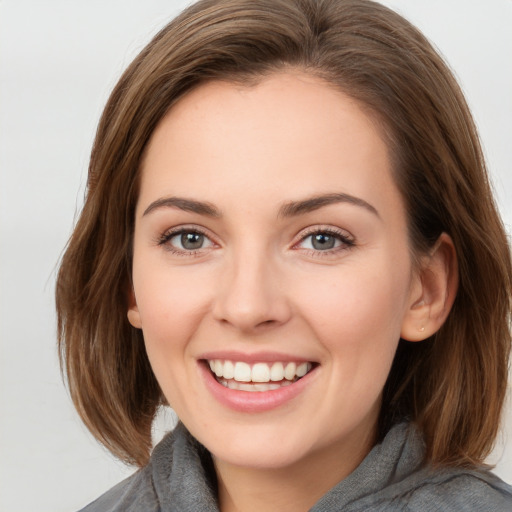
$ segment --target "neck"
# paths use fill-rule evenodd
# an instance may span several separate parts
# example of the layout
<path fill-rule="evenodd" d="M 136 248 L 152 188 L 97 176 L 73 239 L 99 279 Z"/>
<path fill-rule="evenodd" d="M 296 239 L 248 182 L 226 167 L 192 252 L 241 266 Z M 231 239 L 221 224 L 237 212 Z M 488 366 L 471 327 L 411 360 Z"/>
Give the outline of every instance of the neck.
<path fill-rule="evenodd" d="M 327 448 L 311 454 L 306 458 L 282 468 L 258 468 L 235 466 L 215 458 L 214 462 L 218 480 L 219 505 L 221 512 L 254 512 L 264 510 L 268 512 L 297 512 L 309 510 L 325 493 L 350 474 L 360 463 L 369 452 L 375 441 L 375 430 L 369 432 L 359 432 L 349 443 L 345 440 L 336 446 L 331 445 Z"/>

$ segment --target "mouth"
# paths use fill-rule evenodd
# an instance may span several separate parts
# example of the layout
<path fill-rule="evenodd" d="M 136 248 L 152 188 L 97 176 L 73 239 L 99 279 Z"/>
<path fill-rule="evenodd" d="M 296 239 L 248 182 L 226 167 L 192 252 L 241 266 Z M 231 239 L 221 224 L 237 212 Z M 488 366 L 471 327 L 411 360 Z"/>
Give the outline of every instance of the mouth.
<path fill-rule="evenodd" d="M 209 359 L 205 361 L 209 367 L 211 372 L 218 383 L 227 388 L 238 391 L 259 392 L 264 392 L 277 390 L 290 385 L 301 379 L 309 373 L 317 364 L 313 362 L 299 362 L 289 361 L 266 363 L 268 362 L 258 362 L 251 364 L 243 361 L 239 361 L 215 359 Z"/>

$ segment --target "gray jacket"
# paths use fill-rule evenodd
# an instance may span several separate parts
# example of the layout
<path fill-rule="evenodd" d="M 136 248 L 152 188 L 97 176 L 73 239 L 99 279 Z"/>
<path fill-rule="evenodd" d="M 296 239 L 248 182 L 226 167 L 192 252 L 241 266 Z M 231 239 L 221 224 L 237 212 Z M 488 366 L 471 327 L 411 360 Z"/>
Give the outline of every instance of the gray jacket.
<path fill-rule="evenodd" d="M 434 471 L 422 465 L 424 447 L 421 437 L 412 425 L 402 423 L 392 428 L 381 444 L 376 445 L 355 471 L 326 494 L 311 508 L 309 512 L 382 512 L 386 511 L 423 512 L 512 512 L 512 488 L 488 471 L 451 468 Z M 180 423 L 174 431 L 165 437 L 155 448 L 148 465 L 113 488 L 81 512 L 218 512 L 215 473 L 210 455 L 187 431 Z"/>

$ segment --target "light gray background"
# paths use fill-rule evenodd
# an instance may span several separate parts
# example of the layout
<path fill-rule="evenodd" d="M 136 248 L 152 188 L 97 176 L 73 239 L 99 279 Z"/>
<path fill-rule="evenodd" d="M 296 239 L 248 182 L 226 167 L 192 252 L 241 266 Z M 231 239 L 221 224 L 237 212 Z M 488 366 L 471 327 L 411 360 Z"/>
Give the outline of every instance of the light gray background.
<path fill-rule="evenodd" d="M 118 463 L 92 440 L 74 411 L 61 380 L 56 356 L 53 293 L 56 266 L 83 198 L 88 156 L 101 110 L 120 73 L 156 31 L 189 2 L 179 0 L 111 1 L 89 0 L 0 0 L 0 351 L 0 511 L 5 512 L 55 512 L 77 510 L 134 470 Z M 512 222 L 511 124 L 512 110 L 512 0 L 390 0 L 385 2 L 417 24 L 444 54 L 461 81 L 478 124 L 501 209 L 510 233 Z M 492 458 L 497 464 L 496 473 L 512 483 L 512 448 L 502 440 Z M 504 437 L 512 435 L 512 414 L 508 411 Z"/>

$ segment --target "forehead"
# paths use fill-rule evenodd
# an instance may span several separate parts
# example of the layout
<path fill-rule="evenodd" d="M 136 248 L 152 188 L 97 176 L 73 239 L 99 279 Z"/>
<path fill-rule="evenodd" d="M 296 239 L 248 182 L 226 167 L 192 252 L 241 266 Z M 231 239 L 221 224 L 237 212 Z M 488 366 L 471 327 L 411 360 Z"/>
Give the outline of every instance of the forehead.
<path fill-rule="evenodd" d="M 283 192 L 302 197 L 316 193 L 329 193 L 331 189 L 360 196 L 379 196 L 393 184 L 388 147 L 376 122 L 357 102 L 319 78 L 297 72 L 272 75 L 251 86 L 217 81 L 200 85 L 180 99 L 158 125 L 149 143 L 142 165 L 141 202 L 155 199 L 155 195 L 172 194 L 186 196 L 196 192 L 205 200 L 216 202 L 231 191 L 244 195 L 250 190 L 265 197 L 279 199 Z M 397 190 L 392 190 L 393 200 L 397 200 Z"/>
<path fill-rule="evenodd" d="M 340 116 L 351 116 L 352 130 L 363 127 L 378 137 L 382 135 L 376 115 L 372 114 L 369 109 L 325 80 L 298 70 L 291 70 L 260 78 L 248 85 L 237 82 L 215 81 L 207 82 L 195 87 L 178 100 L 160 122 L 152 136 L 150 145 L 154 145 L 155 140 L 172 137 L 177 138 L 181 132 L 191 144 L 198 141 L 196 137 L 189 138 L 189 134 L 182 131 L 185 127 L 193 130 L 197 134 L 207 132 L 213 122 L 216 136 L 231 135 L 230 128 L 235 126 L 241 137 L 248 133 L 254 138 L 267 132 L 272 138 L 271 130 L 281 130 L 279 142 L 297 142 L 297 137 L 310 135 L 307 131 L 308 126 L 313 126 L 317 133 L 323 124 L 323 132 L 338 136 L 338 130 L 342 128 L 343 120 Z M 176 127 L 180 127 L 174 134 L 170 132 Z M 332 131 L 333 124 L 337 124 L 337 130 Z M 294 123 L 295 119 L 300 119 L 301 123 Z"/>

